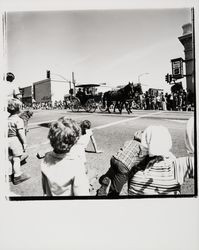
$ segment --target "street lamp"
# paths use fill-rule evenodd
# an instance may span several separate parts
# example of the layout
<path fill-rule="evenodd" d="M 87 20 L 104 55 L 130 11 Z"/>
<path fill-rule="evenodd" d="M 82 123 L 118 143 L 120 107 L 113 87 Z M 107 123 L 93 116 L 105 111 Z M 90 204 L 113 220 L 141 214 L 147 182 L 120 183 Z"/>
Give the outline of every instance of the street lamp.
<path fill-rule="evenodd" d="M 49 79 L 51 74 L 57 76 L 58 76 L 64 80 L 64 82 L 65 82 L 69 83 L 69 87 L 71 91 L 71 81 L 70 81 L 63 76 L 59 74 L 50 72 L 51 71 L 47 70 L 47 79 L 48 77 Z M 56 81 L 57 81 L 57 80 L 56 79 Z M 61 80 L 61 82 L 62 82 L 62 81 Z"/>
<path fill-rule="evenodd" d="M 138 83 L 140 83 L 140 77 L 144 75 L 148 75 L 150 73 L 143 73 L 139 75 L 138 76 Z"/>

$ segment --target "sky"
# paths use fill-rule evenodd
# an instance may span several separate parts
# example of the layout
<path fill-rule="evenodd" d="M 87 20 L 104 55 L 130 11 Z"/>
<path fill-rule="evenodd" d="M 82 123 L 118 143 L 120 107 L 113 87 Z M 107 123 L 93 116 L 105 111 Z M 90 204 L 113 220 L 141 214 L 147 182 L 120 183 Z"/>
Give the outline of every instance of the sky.
<path fill-rule="evenodd" d="M 53 11 L 11 12 L 7 12 L 7 69 L 15 74 L 16 80 L 20 87 L 30 86 L 33 82 L 42 80 L 46 78 L 46 70 L 50 70 L 52 78 L 61 80 L 60 75 L 71 81 L 72 72 L 74 72 L 76 83 L 105 83 L 112 86 L 124 85 L 131 81 L 138 83 L 138 78 L 145 88 L 153 87 L 158 88 L 169 89 L 170 87 L 165 81 L 165 75 L 171 72 L 171 59 L 180 57 L 184 58 L 184 48 L 178 39 L 183 34 L 182 25 L 191 22 L 191 11 L 188 7 L 175 9 L 109 10 Z"/>

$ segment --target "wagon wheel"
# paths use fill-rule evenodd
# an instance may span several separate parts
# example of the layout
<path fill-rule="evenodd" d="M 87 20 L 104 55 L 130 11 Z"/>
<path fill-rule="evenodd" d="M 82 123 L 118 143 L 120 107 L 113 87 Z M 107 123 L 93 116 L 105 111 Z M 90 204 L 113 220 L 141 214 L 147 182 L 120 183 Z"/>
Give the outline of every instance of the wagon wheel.
<path fill-rule="evenodd" d="M 104 106 L 102 101 L 100 101 L 98 105 L 99 109 L 101 112 L 105 112 L 107 108 L 105 104 Z"/>
<path fill-rule="evenodd" d="M 85 105 L 85 107 L 84 107 L 87 112 L 91 112 L 92 113 L 93 111 L 94 113 L 97 107 L 96 102 L 95 103 L 94 99 L 88 99 L 88 100 Z"/>
<path fill-rule="evenodd" d="M 78 112 L 80 107 L 81 106 L 80 101 L 78 98 L 74 97 L 73 98 L 71 101 L 71 110 L 74 112 Z"/>

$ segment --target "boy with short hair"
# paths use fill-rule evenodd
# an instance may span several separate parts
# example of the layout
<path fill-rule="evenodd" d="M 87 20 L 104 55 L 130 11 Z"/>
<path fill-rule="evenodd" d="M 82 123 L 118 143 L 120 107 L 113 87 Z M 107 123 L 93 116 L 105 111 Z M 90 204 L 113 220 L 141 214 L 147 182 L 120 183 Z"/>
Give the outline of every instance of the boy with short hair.
<path fill-rule="evenodd" d="M 52 123 L 49 132 L 48 137 L 52 146 L 53 150 L 45 154 L 45 156 L 41 163 L 42 181 L 43 191 L 45 196 L 89 196 L 89 188 L 88 179 L 85 173 L 84 165 L 80 158 L 76 155 L 71 153 L 71 150 L 77 142 L 80 136 L 80 127 L 74 120 L 63 117 Z"/>

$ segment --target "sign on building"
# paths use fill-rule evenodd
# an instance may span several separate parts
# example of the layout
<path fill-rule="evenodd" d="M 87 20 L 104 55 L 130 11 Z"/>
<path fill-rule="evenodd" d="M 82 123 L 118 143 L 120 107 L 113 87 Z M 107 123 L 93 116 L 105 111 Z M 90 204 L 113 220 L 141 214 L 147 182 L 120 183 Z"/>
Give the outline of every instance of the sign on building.
<path fill-rule="evenodd" d="M 173 59 L 171 60 L 172 66 L 172 75 L 174 79 L 179 79 L 183 78 L 183 59 L 181 58 L 175 58 L 177 59 Z"/>

